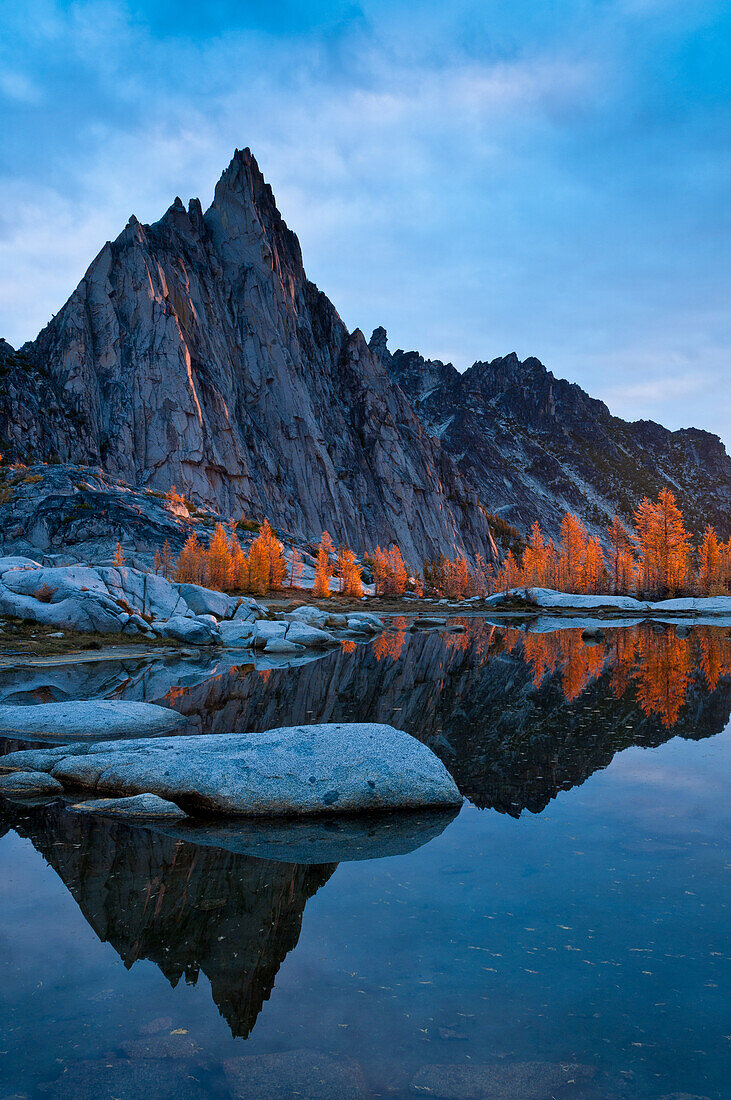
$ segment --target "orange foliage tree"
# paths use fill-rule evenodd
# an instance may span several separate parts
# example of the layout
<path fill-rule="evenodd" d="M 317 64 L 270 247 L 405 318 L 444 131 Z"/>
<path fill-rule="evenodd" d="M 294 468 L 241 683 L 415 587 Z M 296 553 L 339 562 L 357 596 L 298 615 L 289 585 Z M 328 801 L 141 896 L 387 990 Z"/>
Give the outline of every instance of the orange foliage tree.
<path fill-rule="evenodd" d="M 362 576 L 353 551 L 346 547 L 339 547 L 337 558 L 338 573 L 340 580 L 340 590 L 342 594 L 357 598 L 362 597 L 363 593 Z"/>
<path fill-rule="evenodd" d="M 714 594 L 723 587 L 722 558 L 721 546 L 715 531 L 709 524 L 705 529 L 701 545 L 698 552 L 698 590 L 701 595 L 706 596 Z"/>
<path fill-rule="evenodd" d="M 558 571 L 560 586 L 565 591 L 583 592 L 584 588 L 584 563 L 587 540 L 587 532 L 581 520 L 572 513 L 567 513 L 563 518 L 561 525 Z"/>
<path fill-rule="evenodd" d="M 330 597 L 330 578 L 333 574 L 333 569 L 331 559 L 335 549 L 328 531 L 323 531 L 318 551 L 313 592 L 313 596 L 317 598 Z"/>

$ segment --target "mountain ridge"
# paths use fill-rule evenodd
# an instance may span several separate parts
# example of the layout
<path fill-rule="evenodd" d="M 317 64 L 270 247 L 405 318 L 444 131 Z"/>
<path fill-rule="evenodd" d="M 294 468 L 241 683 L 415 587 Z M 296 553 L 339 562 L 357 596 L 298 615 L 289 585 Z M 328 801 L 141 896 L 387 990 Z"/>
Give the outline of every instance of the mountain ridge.
<path fill-rule="evenodd" d="M 287 226 L 251 151 L 238 149 L 216 186 L 210 207 L 176 198 L 158 221 L 145 226 L 133 215 L 117 238 L 102 247 L 71 297 L 35 339 L 16 351 L 0 338 L 0 451 L 11 460 L 97 467 L 136 488 L 164 491 L 174 485 L 192 499 L 234 518 L 267 519 L 294 535 L 311 538 L 325 529 L 360 552 L 394 540 L 413 566 L 440 553 L 498 558 L 490 516 L 526 532 L 535 520 L 555 539 L 563 512 L 574 511 L 600 536 L 615 512 L 629 520 L 641 497 L 672 487 L 695 535 L 710 521 L 724 538 L 731 536 L 731 461 L 718 438 L 696 427 L 672 432 L 651 421 L 623 422 L 575 383 L 556 378 L 535 356 L 521 361 L 515 353 L 474 364 L 464 372 L 415 352 L 388 351 L 386 329 L 376 329 L 368 343 L 359 328 L 349 333 L 331 300 L 307 278 L 297 235 Z"/>
<path fill-rule="evenodd" d="M 577 512 L 592 533 L 602 535 L 615 513 L 630 523 L 633 511 L 645 494 L 653 498 L 665 485 L 674 491 L 690 529 L 697 535 L 709 521 L 725 537 L 731 536 L 731 461 L 719 437 L 696 427 L 671 431 L 650 420 L 627 422 L 613 415 L 605 403 L 587 394 L 577 383 L 557 378 L 534 356 L 521 361 L 515 353 L 488 361 L 478 361 L 461 374 L 453 365 L 426 359 L 417 352 L 388 351 L 386 330 L 376 328 L 369 343 L 399 387 L 405 392 L 427 431 L 437 436 L 478 492 L 487 509 L 525 532 L 537 520 L 546 534 L 556 538 L 564 512 Z"/>

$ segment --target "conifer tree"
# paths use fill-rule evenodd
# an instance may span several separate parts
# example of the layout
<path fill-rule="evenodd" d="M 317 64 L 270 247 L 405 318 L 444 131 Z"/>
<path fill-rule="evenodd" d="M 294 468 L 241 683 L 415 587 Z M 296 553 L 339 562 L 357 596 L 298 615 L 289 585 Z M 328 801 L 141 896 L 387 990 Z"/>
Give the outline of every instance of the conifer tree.
<path fill-rule="evenodd" d="M 711 525 L 707 525 L 698 554 L 698 586 L 700 594 L 706 596 L 713 594 L 723 586 L 721 545 L 714 529 Z"/>
<path fill-rule="evenodd" d="M 289 578 L 288 587 L 293 588 L 301 576 L 303 571 L 303 566 L 302 555 L 298 548 L 293 546 L 291 550 L 289 566 Z"/>
<path fill-rule="evenodd" d="M 125 558 L 123 549 L 120 542 L 118 540 L 113 558 L 113 565 L 116 567 L 122 567 L 125 563 Z"/>
<path fill-rule="evenodd" d="M 374 586 L 376 595 L 384 595 L 387 587 L 389 567 L 387 554 L 377 545 L 369 559 L 373 572 Z"/>
<path fill-rule="evenodd" d="M 359 598 L 363 595 L 363 589 L 361 572 L 356 560 L 355 554 L 348 548 L 343 547 L 339 550 L 338 554 L 341 583 L 341 591 L 344 595 Z"/>
<path fill-rule="evenodd" d="M 521 583 L 527 587 L 535 586 L 540 587 L 545 586 L 546 580 L 547 549 L 540 525 L 536 521 L 532 526 L 529 540 L 522 557 Z"/>
<path fill-rule="evenodd" d="M 655 509 L 655 532 L 654 545 L 657 558 L 657 576 L 661 594 L 676 592 L 685 582 L 689 571 L 690 557 L 689 537 L 684 527 L 682 514 L 676 504 L 674 494 L 665 488 L 660 492 Z"/>
<path fill-rule="evenodd" d="M 578 517 L 572 513 L 567 513 L 562 520 L 559 565 L 559 574 L 562 588 L 567 591 L 581 592 L 583 586 L 584 557 L 586 549 L 587 535 L 585 527 Z"/>
<path fill-rule="evenodd" d="M 328 531 L 323 531 L 317 557 L 313 594 L 317 598 L 326 598 L 330 596 L 330 578 L 333 572 L 330 555 L 334 552 L 334 546 Z"/>
<path fill-rule="evenodd" d="M 387 556 L 387 572 L 386 587 L 389 594 L 396 595 L 403 595 L 405 590 L 408 577 L 406 568 L 398 545 L 394 543 L 390 549 Z"/>
<path fill-rule="evenodd" d="M 201 546 L 195 533 L 191 533 L 186 540 L 179 556 L 174 579 L 179 582 L 200 584 L 204 582 L 205 574 L 205 552 Z"/>
<path fill-rule="evenodd" d="M 605 568 L 602 547 L 597 537 L 593 536 L 587 540 L 584 556 L 583 588 L 585 592 L 595 594 L 604 590 L 604 582 Z"/>
<path fill-rule="evenodd" d="M 609 546 L 609 570 L 611 590 L 615 594 L 620 592 L 620 573 L 624 574 L 627 562 L 627 556 L 630 552 L 630 536 L 621 520 L 615 515 L 607 530 Z"/>
<path fill-rule="evenodd" d="M 218 522 L 215 526 L 213 534 L 210 539 L 207 556 L 207 563 L 208 583 L 212 588 L 223 591 L 230 587 L 230 574 L 231 558 L 228 535 L 222 523 Z"/>
<path fill-rule="evenodd" d="M 163 545 L 160 557 L 161 561 L 161 571 L 162 575 L 166 580 L 171 578 L 173 571 L 173 557 L 168 540 L 166 539 L 163 544 Z"/>

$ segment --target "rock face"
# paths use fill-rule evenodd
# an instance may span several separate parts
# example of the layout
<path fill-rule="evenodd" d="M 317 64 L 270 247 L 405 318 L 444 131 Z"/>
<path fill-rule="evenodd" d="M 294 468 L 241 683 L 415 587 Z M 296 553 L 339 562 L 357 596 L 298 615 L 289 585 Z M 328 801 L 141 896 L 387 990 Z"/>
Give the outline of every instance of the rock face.
<path fill-rule="evenodd" d="M 187 809 L 246 816 L 280 816 L 460 805 L 461 796 L 447 770 L 431 750 L 409 735 L 386 725 L 346 723 L 287 727 L 259 733 L 230 734 L 215 738 L 192 736 L 120 741 L 110 744 L 74 744 L 53 749 L 27 750 L 5 756 L 3 763 L 11 769 L 44 771 L 67 785 L 92 789 L 103 795 L 156 794 Z"/>
<path fill-rule="evenodd" d="M 643 495 L 654 497 L 664 485 L 673 490 L 690 529 L 697 533 L 710 521 L 724 538 L 731 535 L 731 461 L 718 437 L 694 428 L 672 432 L 651 421 L 624 422 L 575 384 L 554 377 L 536 357 L 521 362 L 515 354 L 475 364 L 461 375 L 452 365 L 425 359 L 416 352 L 388 352 L 385 329 L 376 329 L 368 345 L 412 403 L 426 430 L 439 438 L 489 510 L 525 533 L 537 519 L 546 534 L 556 538 L 563 513 L 575 511 L 592 531 L 601 535 L 614 513 L 629 519 Z"/>
<path fill-rule="evenodd" d="M 0 467 L 0 552 L 43 557 L 55 564 L 70 564 L 75 561 L 94 562 L 112 559 L 117 541 L 122 542 L 129 565 L 137 564 L 136 551 L 148 554 L 144 564 L 151 565 L 153 554 L 167 541 L 173 555 L 177 554 L 194 525 L 181 514 L 182 509 L 156 491 L 131 489 L 129 485 L 104 473 L 101 469 L 67 464 L 57 465 L 36 464 L 20 469 Z M 2 399 L 2 382 L 0 378 L 0 403 Z"/>
<path fill-rule="evenodd" d="M 493 558 L 494 546 L 484 511 L 438 442 L 430 438 L 360 331 L 348 332 L 330 301 L 306 278 L 297 237 L 287 228 L 251 153 L 237 153 L 216 187 L 213 203 L 204 214 L 197 199 L 185 208 L 178 198 L 158 223 L 144 227 L 133 217 L 117 240 L 104 246 L 71 298 L 34 342 L 16 353 L 5 343 L 0 350 L 0 450 L 24 461 L 63 461 L 97 466 L 132 485 L 167 490 L 173 484 L 196 500 L 235 517 L 268 517 L 292 533 L 310 538 L 324 529 L 360 550 L 397 540 L 408 562 L 459 549 Z"/>

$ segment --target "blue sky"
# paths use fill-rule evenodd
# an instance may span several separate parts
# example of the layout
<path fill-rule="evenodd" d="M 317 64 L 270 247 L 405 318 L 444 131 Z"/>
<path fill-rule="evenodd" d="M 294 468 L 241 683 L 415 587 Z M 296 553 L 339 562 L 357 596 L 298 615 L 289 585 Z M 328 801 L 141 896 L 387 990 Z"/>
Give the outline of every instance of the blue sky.
<path fill-rule="evenodd" d="M 17 0 L 0 6 L 0 334 L 16 344 L 33 337 L 65 300 L 104 241 L 117 235 L 133 211 L 143 222 L 157 219 L 177 194 L 210 202 L 216 180 L 236 147 L 251 146 L 302 246 L 309 276 L 330 296 L 350 328 L 386 325 L 391 343 L 466 366 L 511 351 L 540 357 L 556 374 L 578 382 L 626 418 L 652 417 L 674 428 L 695 424 L 731 439 L 730 213 L 731 151 L 731 4 L 701 0 L 559 0 L 323 3 L 174 2 Z"/>

